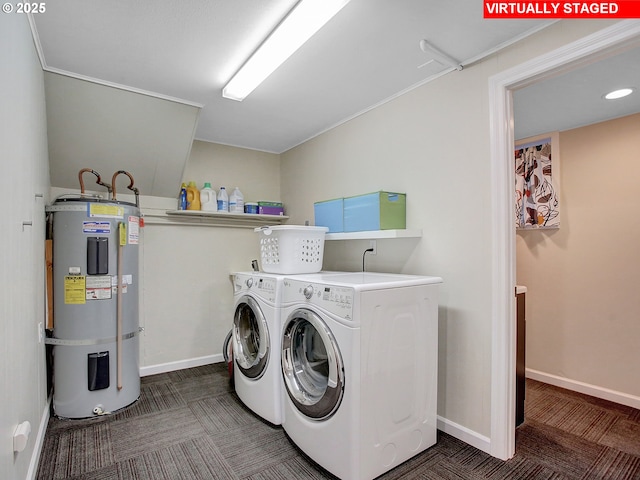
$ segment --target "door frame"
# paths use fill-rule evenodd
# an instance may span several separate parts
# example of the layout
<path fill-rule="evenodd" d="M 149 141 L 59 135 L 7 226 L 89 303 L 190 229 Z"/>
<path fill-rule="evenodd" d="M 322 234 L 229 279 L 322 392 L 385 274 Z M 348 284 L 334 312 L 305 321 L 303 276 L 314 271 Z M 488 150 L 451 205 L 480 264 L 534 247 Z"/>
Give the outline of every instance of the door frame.
<path fill-rule="evenodd" d="M 493 268 L 491 301 L 492 309 L 491 395 L 491 430 L 490 455 L 505 460 L 515 455 L 515 371 L 516 357 L 515 306 L 516 263 L 513 188 L 515 177 L 513 166 L 514 136 L 513 101 L 512 92 L 558 74 L 605 58 L 640 44 L 640 20 L 624 20 L 609 27 L 543 55 L 490 77 L 489 88 L 491 177 L 492 229 L 491 251 Z"/>

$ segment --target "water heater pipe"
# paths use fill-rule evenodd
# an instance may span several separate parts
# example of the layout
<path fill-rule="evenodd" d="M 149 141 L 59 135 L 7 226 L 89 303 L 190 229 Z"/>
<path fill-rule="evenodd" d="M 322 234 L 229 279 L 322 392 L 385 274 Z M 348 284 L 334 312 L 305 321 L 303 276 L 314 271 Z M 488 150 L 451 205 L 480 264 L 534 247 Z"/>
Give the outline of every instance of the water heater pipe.
<path fill-rule="evenodd" d="M 116 177 L 120 174 L 124 174 L 128 176 L 130 180 L 130 183 L 127 188 L 135 193 L 136 206 L 139 207 L 139 191 L 134 185 L 134 179 L 132 175 L 128 172 L 123 170 L 120 170 L 115 172 L 112 178 L 113 191 L 113 195 L 112 200 L 116 201 Z"/>
<path fill-rule="evenodd" d="M 97 177 L 96 184 L 103 186 L 107 188 L 109 195 L 112 191 L 112 186 L 103 182 L 99 173 L 89 168 L 84 168 L 79 171 L 78 175 L 80 186 L 81 194 L 85 194 L 85 189 L 83 179 L 82 177 L 83 173 L 89 172 L 93 174 Z"/>
<path fill-rule="evenodd" d="M 117 389 L 122 390 L 122 281 L 123 243 L 123 239 L 126 239 L 126 233 L 124 232 L 125 224 L 120 222 L 119 227 L 118 258 L 117 273 L 117 330 L 116 334 L 117 348 Z M 115 198 L 115 188 L 114 190 L 114 200 Z"/>

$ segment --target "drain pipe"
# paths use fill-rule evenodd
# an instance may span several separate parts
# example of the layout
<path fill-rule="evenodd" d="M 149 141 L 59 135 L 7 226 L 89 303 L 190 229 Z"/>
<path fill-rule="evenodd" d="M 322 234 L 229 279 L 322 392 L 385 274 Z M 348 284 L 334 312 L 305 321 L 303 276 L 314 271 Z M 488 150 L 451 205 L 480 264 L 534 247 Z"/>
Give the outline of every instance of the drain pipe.
<path fill-rule="evenodd" d="M 123 247 L 127 242 L 126 223 L 120 222 L 118 226 L 119 230 L 118 255 L 117 280 L 117 390 L 123 389 L 122 382 L 122 304 L 123 274 L 122 270 L 123 254 Z M 115 172 L 112 178 L 112 185 L 113 193 L 112 200 L 117 202 L 116 181 L 116 177 L 121 174 L 127 175 L 130 179 L 130 183 L 127 188 L 135 193 L 136 207 L 139 207 L 139 191 L 134 185 L 134 178 L 130 173 L 123 170 L 120 170 Z"/>

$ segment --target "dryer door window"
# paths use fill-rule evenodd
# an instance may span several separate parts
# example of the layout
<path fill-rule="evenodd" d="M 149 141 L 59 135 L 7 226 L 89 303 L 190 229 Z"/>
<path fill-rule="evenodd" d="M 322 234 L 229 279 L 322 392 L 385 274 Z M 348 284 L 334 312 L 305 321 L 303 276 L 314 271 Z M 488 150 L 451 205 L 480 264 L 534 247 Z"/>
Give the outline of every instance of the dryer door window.
<path fill-rule="evenodd" d="M 337 343 L 331 331 L 318 315 L 308 309 L 300 309 L 293 312 L 284 324 L 281 362 L 285 386 L 290 399 L 298 410 L 311 419 L 320 420 L 328 418 L 339 408 L 344 392 L 344 372 L 343 363 Z"/>
<path fill-rule="evenodd" d="M 263 375 L 266 369 L 269 357 L 270 342 L 268 328 L 264 315 L 256 301 L 251 297 L 245 296 L 238 302 L 234 316 L 233 337 L 233 357 L 243 375 L 251 379 L 258 379 Z"/>

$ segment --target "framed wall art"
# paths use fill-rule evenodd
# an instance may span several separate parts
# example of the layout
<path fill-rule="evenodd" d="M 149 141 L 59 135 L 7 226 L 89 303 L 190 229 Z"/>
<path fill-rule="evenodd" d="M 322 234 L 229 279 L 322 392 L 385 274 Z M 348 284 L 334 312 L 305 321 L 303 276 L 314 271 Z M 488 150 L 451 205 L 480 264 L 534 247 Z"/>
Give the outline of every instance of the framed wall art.
<path fill-rule="evenodd" d="M 547 228 L 559 228 L 560 224 L 559 194 L 558 190 L 559 180 L 559 135 L 557 131 L 548 134 L 516 140 L 515 145 L 515 212 L 516 228 L 526 229 Z"/>

